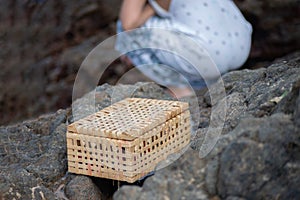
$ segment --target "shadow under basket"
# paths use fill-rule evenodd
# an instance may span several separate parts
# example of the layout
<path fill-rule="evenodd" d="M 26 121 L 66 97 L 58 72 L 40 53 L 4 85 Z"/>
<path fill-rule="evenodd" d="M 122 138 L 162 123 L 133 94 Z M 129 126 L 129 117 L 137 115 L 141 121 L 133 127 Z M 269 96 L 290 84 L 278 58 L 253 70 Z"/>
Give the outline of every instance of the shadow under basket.
<path fill-rule="evenodd" d="M 105 178 L 133 183 L 155 170 L 158 164 L 163 161 L 170 155 L 174 153 L 178 153 L 188 145 L 190 141 L 190 113 L 188 109 L 188 103 L 175 101 L 135 98 L 127 98 L 85 118 L 78 120 L 67 127 L 67 140 L 68 170 L 73 173 Z"/>

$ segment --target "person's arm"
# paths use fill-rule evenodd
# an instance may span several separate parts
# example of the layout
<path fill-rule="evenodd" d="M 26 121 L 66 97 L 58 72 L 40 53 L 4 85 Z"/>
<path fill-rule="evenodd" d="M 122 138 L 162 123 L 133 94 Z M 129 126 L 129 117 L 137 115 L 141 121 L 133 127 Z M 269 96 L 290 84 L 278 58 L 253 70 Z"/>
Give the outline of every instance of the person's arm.
<path fill-rule="evenodd" d="M 123 3 L 121 7 L 120 15 L 120 19 L 124 30 L 128 30 L 132 29 L 137 28 L 146 22 L 149 18 L 155 14 L 155 12 L 152 7 L 148 4 L 147 5 L 147 0 L 123 0 Z"/>

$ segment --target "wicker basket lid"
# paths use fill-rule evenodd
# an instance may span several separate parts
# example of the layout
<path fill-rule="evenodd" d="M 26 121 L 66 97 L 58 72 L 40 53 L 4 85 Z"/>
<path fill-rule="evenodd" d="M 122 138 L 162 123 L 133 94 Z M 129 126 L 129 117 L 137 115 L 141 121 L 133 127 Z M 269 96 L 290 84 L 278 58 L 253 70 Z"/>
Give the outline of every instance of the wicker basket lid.
<path fill-rule="evenodd" d="M 102 137 L 126 140 L 133 140 L 141 136 L 148 131 L 170 119 L 183 112 L 188 109 L 188 103 L 184 102 L 151 99 L 135 98 L 128 98 L 111 105 L 98 112 L 87 117 L 79 120 L 68 126 L 68 131 L 79 134 L 89 135 L 97 137 Z"/>

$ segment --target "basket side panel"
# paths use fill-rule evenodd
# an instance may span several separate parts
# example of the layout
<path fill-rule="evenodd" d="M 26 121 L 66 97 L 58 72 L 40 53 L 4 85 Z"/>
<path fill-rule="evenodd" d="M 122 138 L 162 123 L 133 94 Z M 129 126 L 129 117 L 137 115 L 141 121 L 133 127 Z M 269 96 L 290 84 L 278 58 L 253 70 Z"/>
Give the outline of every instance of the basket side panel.
<path fill-rule="evenodd" d="M 190 115 L 189 111 L 185 111 L 185 112 L 165 122 L 165 123 L 146 133 L 144 137 L 138 139 L 138 144 L 135 148 L 135 155 L 137 159 L 135 170 L 138 172 L 153 171 L 156 169 L 158 162 L 165 161 L 170 154 L 178 153 L 188 145 L 190 141 Z"/>
<path fill-rule="evenodd" d="M 93 176 L 113 179 L 118 180 L 126 181 L 130 182 L 136 174 L 132 166 L 134 165 L 133 154 L 131 153 L 132 147 L 125 147 L 121 145 L 120 141 L 116 142 L 116 140 L 105 138 L 101 138 L 73 133 L 67 131 L 67 144 L 68 168 L 69 172 Z M 128 141 L 126 143 L 128 146 Z"/>
<path fill-rule="evenodd" d="M 189 144 L 190 140 L 190 115 L 189 111 L 185 111 L 185 112 L 171 119 L 149 131 L 142 136 L 132 141 L 125 141 L 80 134 L 76 133 L 72 130 L 68 130 L 67 137 L 68 171 L 74 173 L 87 175 L 129 182 L 133 182 L 141 178 L 156 169 L 158 163 L 165 160 L 170 154 L 177 153 Z"/>

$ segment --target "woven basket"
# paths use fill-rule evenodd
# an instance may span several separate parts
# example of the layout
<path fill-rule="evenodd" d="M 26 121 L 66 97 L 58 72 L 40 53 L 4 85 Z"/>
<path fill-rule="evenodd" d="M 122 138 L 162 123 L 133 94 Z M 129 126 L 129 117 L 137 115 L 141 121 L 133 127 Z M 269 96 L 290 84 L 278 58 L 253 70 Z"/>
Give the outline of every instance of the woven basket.
<path fill-rule="evenodd" d="M 190 140 L 190 114 L 188 108 L 188 103 L 173 101 L 133 98 L 128 98 L 112 105 L 96 113 L 78 121 L 68 126 L 67 131 L 67 142 L 68 168 L 69 172 L 129 182 L 131 183 L 143 177 L 155 169 L 156 165 L 165 159 L 169 155 L 177 152 L 186 147 Z"/>

